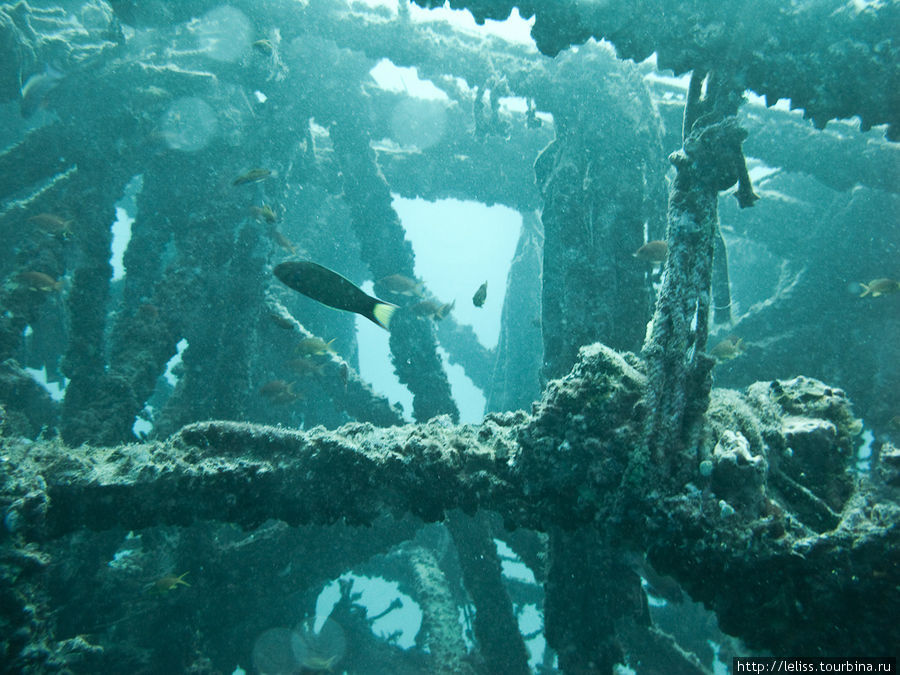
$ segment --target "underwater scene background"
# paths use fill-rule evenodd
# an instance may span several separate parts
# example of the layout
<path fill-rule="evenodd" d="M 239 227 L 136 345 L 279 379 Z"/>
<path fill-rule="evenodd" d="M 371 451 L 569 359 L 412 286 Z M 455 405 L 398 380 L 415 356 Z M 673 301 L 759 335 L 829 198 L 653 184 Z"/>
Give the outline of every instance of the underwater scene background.
<path fill-rule="evenodd" d="M 896 657 L 900 638 L 900 148 L 900 3 L 857 0 L 433 1 L 429 0 L 23 0 L 0 3 L 0 665 L 8 673 L 725 673 L 736 656 Z"/>

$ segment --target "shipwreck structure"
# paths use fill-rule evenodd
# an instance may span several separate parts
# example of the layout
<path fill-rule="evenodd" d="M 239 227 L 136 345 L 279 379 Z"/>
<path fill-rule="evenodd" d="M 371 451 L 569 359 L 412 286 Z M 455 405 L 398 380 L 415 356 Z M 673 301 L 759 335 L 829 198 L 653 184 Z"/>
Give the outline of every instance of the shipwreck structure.
<path fill-rule="evenodd" d="M 480 21 L 533 16 L 533 44 L 515 43 L 434 20 L 427 0 L 396 6 L 329 0 L 251 2 L 72 0 L 38 4 L 21 0 L 0 5 L 0 238 L 0 504 L 3 513 L 0 660 L 9 672 L 231 672 L 238 664 L 264 672 L 610 673 L 620 663 L 640 673 L 706 673 L 733 654 L 878 655 L 900 642 L 900 523 L 896 385 L 900 378 L 898 294 L 862 297 L 854 285 L 897 278 L 898 205 L 897 3 L 807 2 L 558 3 L 450 1 Z M 292 256 L 314 259 L 358 283 L 414 274 L 415 255 L 391 200 L 395 195 L 504 204 L 523 215 L 520 238 L 508 279 L 499 344 L 490 350 L 450 314 L 439 320 L 402 308 L 391 323 L 390 352 L 396 374 L 413 395 L 412 423 L 359 376 L 355 323 L 279 286 L 270 267 Z M 349 571 L 392 579 L 422 610 L 413 648 L 377 635 L 346 578 L 327 629 L 308 626 L 322 586 Z M 485 393 L 489 413 L 480 424 L 461 425 L 438 347 Z M 370 72 L 382 61 L 413 69 L 443 94 L 432 101 L 375 86 Z M 113 222 L 131 222 L 122 278 L 112 272 Z M 531 571 L 527 582 L 504 575 L 498 539 Z M 660 267 L 632 255 L 649 240 L 666 240 L 668 256 Z M 802 109 L 803 115 L 746 101 L 746 91 Z M 525 607 L 538 608 L 539 629 L 520 629 Z M 153 430 L 138 438 L 138 417 Z M 535 637 L 546 641 L 535 664 Z"/>

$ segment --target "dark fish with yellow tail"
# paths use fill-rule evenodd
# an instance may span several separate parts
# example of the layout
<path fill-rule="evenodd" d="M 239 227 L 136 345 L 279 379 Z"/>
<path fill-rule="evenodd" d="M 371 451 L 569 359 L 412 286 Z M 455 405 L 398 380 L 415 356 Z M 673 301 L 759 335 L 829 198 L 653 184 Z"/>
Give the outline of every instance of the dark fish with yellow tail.
<path fill-rule="evenodd" d="M 485 281 L 477 290 L 472 299 L 474 307 L 482 307 L 486 299 L 487 289 L 487 281 Z"/>
<path fill-rule="evenodd" d="M 387 330 L 391 319 L 398 306 L 367 294 L 354 284 L 336 272 L 311 261 L 287 261 L 274 267 L 274 275 L 287 286 L 308 297 L 330 307 L 359 314 Z"/>

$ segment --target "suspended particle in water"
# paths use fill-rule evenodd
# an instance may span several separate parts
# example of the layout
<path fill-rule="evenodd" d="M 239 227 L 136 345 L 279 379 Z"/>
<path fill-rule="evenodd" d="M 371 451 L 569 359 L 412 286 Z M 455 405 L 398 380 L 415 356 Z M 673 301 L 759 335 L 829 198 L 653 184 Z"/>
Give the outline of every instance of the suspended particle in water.
<path fill-rule="evenodd" d="M 346 639 L 343 629 L 335 620 L 327 618 L 317 633 L 311 625 L 302 626 L 293 634 L 292 645 L 295 659 L 307 670 L 318 671 L 331 671 L 342 659 L 346 651 Z"/>
<path fill-rule="evenodd" d="M 217 131 L 217 117 L 211 106 L 202 99 L 197 97 L 185 97 L 174 101 L 162 117 L 160 124 L 162 137 L 170 148 L 187 152 L 194 152 L 206 147 Z"/>
<path fill-rule="evenodd" d="M 252 653 L 252 661 L 256 672 L 272 675 L 292 675 L 298 671 L 300 664 L 296 658 L 294 652 L 293 643 L 296 639 L 296 633 L 286 628 L 272 628 L 259 635 L 255 641 Z"/>
<path fill-rule="evenodd" d="M 441 101 L 412 98 L 408 98 L 397 104 L 392 113 L 391 120 L 392 137 L 401 147 L 413 147 L 424 150 L 439 142 L 443 137 L 446 129 L 447 119 L 446 105 Z"/>
<path fill-rule="evenodd" d="M 229 5 L 222 5 L 204 14 L 195 25 L 199 49 L 214 60 L 226 62 L 233 62 L 237 60 L 250 49 L 253 36 L 253 29 L 250 22 L 243 12 Z"/>

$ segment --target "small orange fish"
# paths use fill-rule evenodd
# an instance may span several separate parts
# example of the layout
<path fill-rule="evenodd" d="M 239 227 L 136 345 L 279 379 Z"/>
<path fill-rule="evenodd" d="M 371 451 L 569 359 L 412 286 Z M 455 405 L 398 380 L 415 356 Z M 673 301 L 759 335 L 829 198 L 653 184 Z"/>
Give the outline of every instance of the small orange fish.
<path fill-rule="evenodd" d="M 400 274 L 395 274 L 381 278 L 375 282 L 376 292 L 390 292 L 410 296 L 415 296 L 422 297 L 424 288 L 423 283 Z"/>
<path fill-rule="evenodd" d="M 21 283 L 26 286 L 29 290 L 45 292 L 57 292 L 63 289 L 63 283 L 44 273 L 33 270 L 21 273 L 18 277 Z"/>
<path fill-rule="evenodd" d="M 666 242 L 661 240 L 654 240 L 646 243 L 634 252 L 633 256 L 641 260 L 655 264 L 661 264 L 666 260 L 668 253 L 668 247 Z"/>
<path fill-rule="evenodd" d="M 441 320 L 452 310 L 455 305 L 455 300 L 449 303 L 441 304 L 432 300 L 424 300 L 409 307 L 412 311 L 420 316 L 434 319 L 435 320 Z"/>
<path fill-rule="evenodd" d="M 320 376 L 323 374 L 323 364 L 317 363 L 312 358 L 296 358 L 288 361 L 286 365 L 301 377 Z"/>
<path fill-rule="evenodd" d="M 28 221 L 50 236 L 66 239 L 72 235 L 70 226 L 73 221 L 64 219 L 52 213 L 41 213 L 34 216 L 29 217 Z"/>
<path fill-rule="evenodd" d="M 302 393 L 294 391 L 293 384 L 283 380 L 273 380 L 264 384 L 259 391 L 260 394 L 274 403 L 279 404 L 287 404 L 304 398 Z"/>

